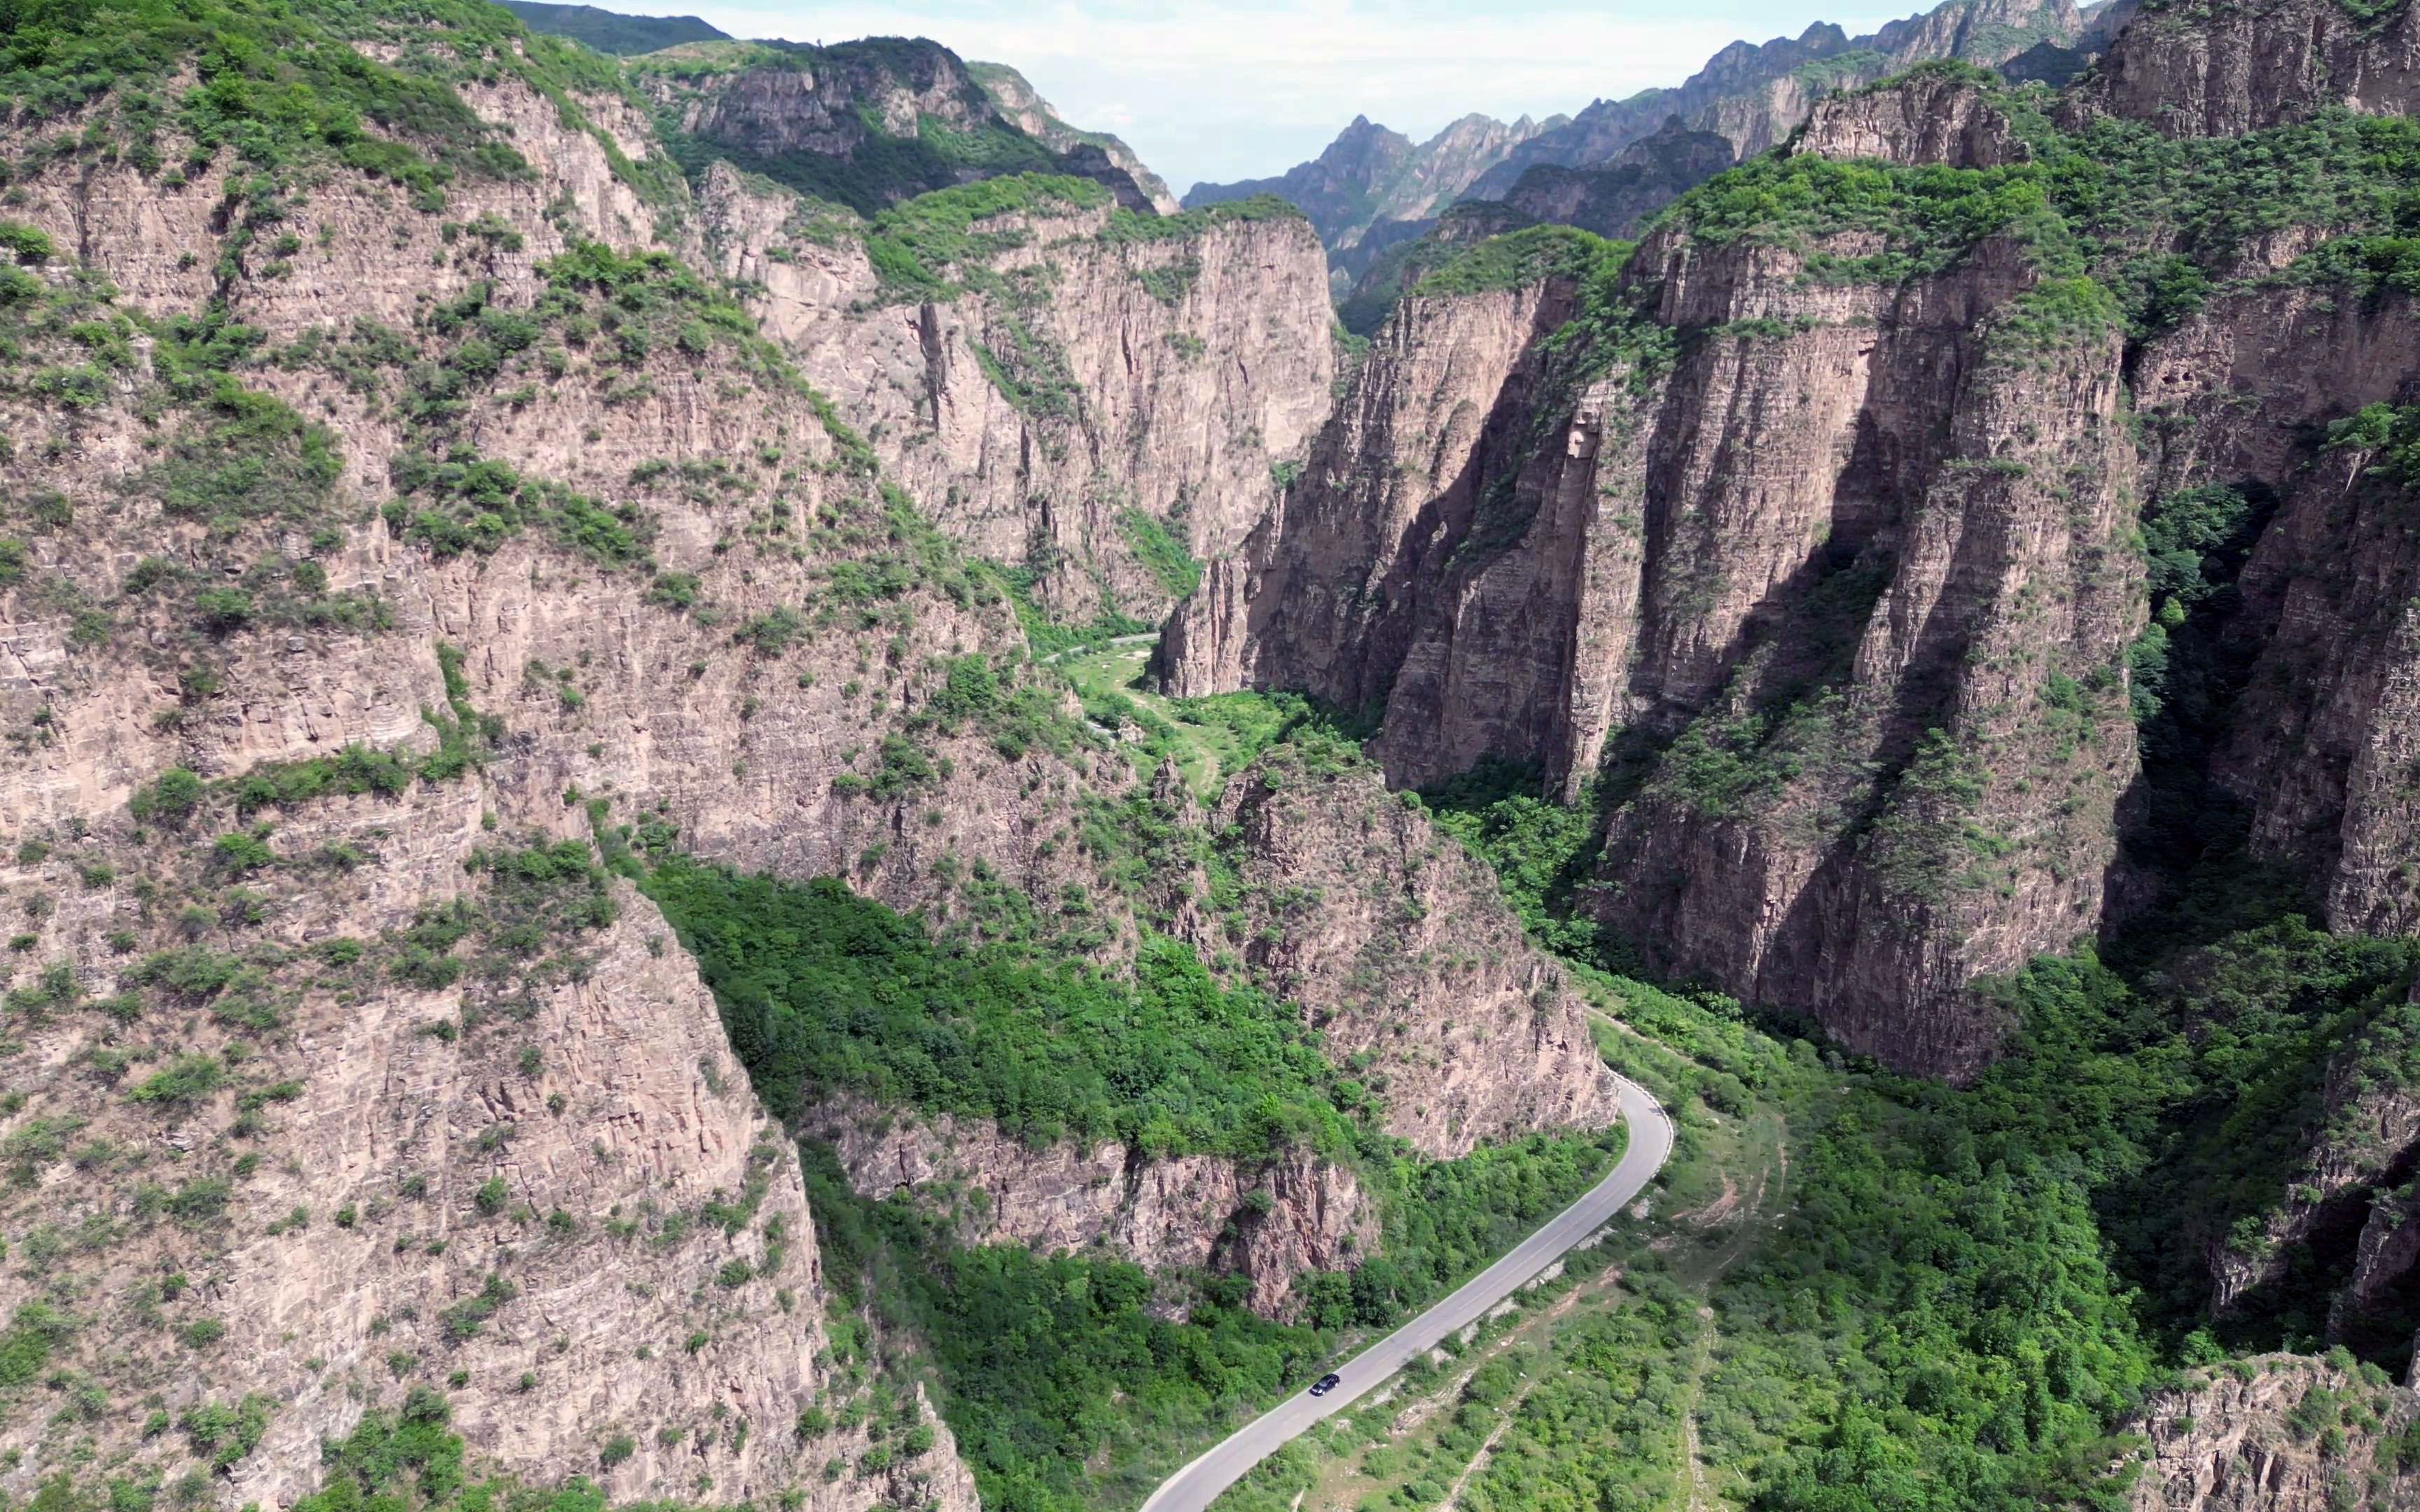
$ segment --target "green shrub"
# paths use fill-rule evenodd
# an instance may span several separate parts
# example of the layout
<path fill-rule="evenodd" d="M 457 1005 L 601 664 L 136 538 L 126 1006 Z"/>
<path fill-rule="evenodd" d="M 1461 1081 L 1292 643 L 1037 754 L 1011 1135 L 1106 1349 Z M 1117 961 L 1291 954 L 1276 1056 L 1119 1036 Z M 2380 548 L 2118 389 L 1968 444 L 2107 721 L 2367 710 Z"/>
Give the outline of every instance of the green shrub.
<path fill-rule="evenodd" d="M 205 1054 L 185 1054 L 175 1057 L 167 1066 L 136 1085 L 127 1095 L 132 1101 L 175 1108 L 186 1107 L 211 1095 L 226 1083 L 225 1067 L 216 1057 Z"/>
<path fill-rule="evenodd" d="M 39 266 L 53 260 L 57 255 L 53 239 L 43 230 L 12 221 L 0 221 L 0 251 L 12 255 L 21 265 Z"/>

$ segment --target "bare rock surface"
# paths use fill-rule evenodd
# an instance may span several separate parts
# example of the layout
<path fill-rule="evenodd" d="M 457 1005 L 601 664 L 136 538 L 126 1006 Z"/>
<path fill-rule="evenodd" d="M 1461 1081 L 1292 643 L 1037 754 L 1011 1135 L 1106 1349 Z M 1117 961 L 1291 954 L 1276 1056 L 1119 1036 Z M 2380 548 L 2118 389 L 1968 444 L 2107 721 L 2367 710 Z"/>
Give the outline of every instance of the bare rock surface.
<path fill-rule="evenodd" d="M 2316 1512 L 2348 1505 L 2390 1510 L 2414 1505 L 2420 1490 L 2393 1443 L 2420 1412 L 2420 1396 L 2330 1361 L 2273 1354 L 2244 1362 L 2239 1366 L 2197 1372 L 2184 1386 L 2159 1394 L 2127 1427 L 2149 1440 L 2142 1472 L 2133 1485 L 2129 1504 L 2138 1512 Z"/>

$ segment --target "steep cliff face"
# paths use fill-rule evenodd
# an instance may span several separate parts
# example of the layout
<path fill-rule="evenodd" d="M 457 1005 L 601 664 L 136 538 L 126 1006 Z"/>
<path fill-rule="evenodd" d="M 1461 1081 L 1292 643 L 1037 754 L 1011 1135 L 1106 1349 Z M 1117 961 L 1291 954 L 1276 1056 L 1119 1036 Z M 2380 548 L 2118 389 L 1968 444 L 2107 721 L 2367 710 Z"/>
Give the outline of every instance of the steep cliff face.
<path fill-rule="evenodd" d="M 930 40 L 883 37 L 826 47 L 786 42 L 691 43 L 651 55 L 634 72 L 692 154 L 724 158 L 805 193 L 866 213 L 930 191 L 1019 172 L 1063 172 L 1098 182 L 1129 209 L 1155 213 L 1167 192 L 1122 143 L 1077 131 L 1057 117 L 1013 69 L 998 76 L 999 94 L 951 51 Z"/>
<path fill-rule="evenodd" d="M 1297 459 L 1330 406 L 1335 362 L 1320 246 L 1298 217 L 1230 207 L 1170 220 L 1126 223 L 1064 203 L 988 217 L 969 230 L 997 249 L 944 287 L 902 286 L 878 271 L 865 241 L 849 237 L 830 247 L 792 233 L 793 207 L 719 168 L 707 180 L 705 210 L 723 270 L 758 287 L 751 305 L 814 382 L 863 423 L 889 471 L 930 505 L 938 523 L 977 555 L 1029 567 L 1056 609 L 1078 621 L 1110 610 L 1155 617 L 1190 584 L 1191 560 L 1228 551 L 1267 507 L 1279 466 Z"/>
<path fill-rule="evenodd" d="M 1327 772 L 1300 751 L 1276 752 L 1229 783 L 1212 821 L 1234 854 L 1234 902 L 1222 918 L 1199 920 L 1207 946 L 1238 946 L 1258 979 L 1310 1011 L 1333 1057 L 1356 1068 L 1385 1099 L 1388 1130 L 1433 1157 L 1465 1155 L 1480 1142 L 1552 1127 L 1603 1127 L 1615 1118 L 1614 1086 L 1595 1049 L 1580 998 L 1567 988 L 1561 969 L 1530 944 L 1486 869 L 1367 770 Z"/>
<path fill-rule="evenodd" d="M 1535 764 L 1567 797 L 1579 797 L 1618 729 L 1627 764 L 1605 844 L 1600 907 L 1660 965 L 1810 1011 L 1847 1041 L 1937 1072 L 1970 1070 L 1993 1030 L 1962 984 L 2091 928 L 2112 844 L 2108 816 L 2133 762 L 2117 669 L 2143 614 L 2139 588 L 2117 566 L 2132 510 L 2133 452 L 2118 422 L 2119 338 L 2106 315 L 2045 330 L 2024 258 L 1986 239 L 1942 273 L 1890 286 L 1807 275 L 1879 250 L 1867 231 L 1799 249 L 1691 237 L 1686 218 L 1644 244 L 1625 276 L 1638 335 L 1581 384 L 1536 347 L 1572 308 L 1568 288 L 1408 303 L 1383 336 L 1285 505 L 1173 618 L 1162 653 L 1171 686 L 1197 692 L 1255 680 L 1309 688 L 1349 706 L 1384 702 L 1376 749 L 1392 782 L 1421 786 L 1491 758 Z M 1811 148 L 1896 151 L 1902 162 L 1958 161 L 2007 148 L 2006 127 L 1986 107 L 1879 92 L 1844 103 L 1807 135 Z M 1654 330 L 1692 333 L 1675 350 Z"/>
<path fill-rule="evenodd" d="M 1115 1140 L 1086 1147 L 1063 1143 L 1037 1149 L 1004 1136 L 984 1121 L 943 1115 L 927 1119 L 843 1105 L 823 1111 L 824 1127 L 857 1191 L 876 1199 L 906 1192 L 935 1202 L 954 1216 L 964 1243 L 1017 1242 L 1044 1252 L 1102 1248 L 1164 1276 L 1211 1271 L 1246 1277 L 1248 1304 L 1267 1316 L 1290 1311 L 1295 1283 L 1314 1272 L 1348 1269 L 1381 1250 L 1377 1215 L 1351 1170 L 1297 1150 L 1259 1167 L 1202 1156 L 1144 1161 Z"/>
<path fill-rule="evenodd" d="M 2138 364 L 2138 408 L 2153 421 L 2160 492 L 2220 486 L 2273 503 L 2237 579 L 2242 603 L 2226 625 L 2226 643 L 2248 669 L 2211 758 L 2214 779 L 2247 807 L 2251 849 L 2307 875 L 2324 918 L 2333 928 L 2405 933 L 2420 917 L 2409 856 L 2418 828 L 2409 778 L 2415 731 L 2407 607 L 2420 566 L 2399 524 L 2411 489 L 2393 459 L 2410 363 L 2420 344 L 2407 299 L 2277 279 L 2275 274 L 2319 239 L 2285 232 L 2247 259 L 2246 275 L 2266 285 L 2219 298 L 2148 346 Z M 2326 427 L 2376 405 L 2373 424 L 2323 440 Z"/>
<path fill-rule="evenodd" d="M 2147 4 L 2135 13 L 2083 85 L 2078 108 L 2147 122 L 2180 136 L 2226 136 L 2304 118 L 2325 106 L 2343 106 L 2366 114 L 2409 115 L 2420 95 L 2420 23 L 2409 7 L 2387 7 L 2371 16 L 2326 0 L 2296 0 L 2289 4 L 2226 5 L 2211 9 Z"/>
<path fill-rule="evenodd" d="M 1404 593 L 1444 547 L 1442 520 L 1468 518 L 1483 481 L 1473 464 L 1491 433 L 1518 412 L 1529 347 L 1571 312 L 1573 290 L 1544 285 L 1463 298 L 1407 301 L 1381 331 L 1332 418 L 1313 444 L 1303 473 L 1237 553 L 1210 563 L 1202 586 L 1171 619 L 1159 658 L 1171 692 L 1189 697 L 1248 686 L 1295 686 L 1343 707 L 1357 708 L 1383 695 L 1404 654 Z M 1522 717 L 1516 700 L 1463 701 L 1464 718 Z"/>
<path fill-rule="evenodd" d="M 2198 1374 L 2184 1386 L 2160 1395 L 2128 1427 L 2149 1440 L 2129 1503 L 2138 1512 L 2314 1512 L 2349 1505 L 2385 1508 L 2410 1505 L 2416 1491 L 2410 1465 L 2399 1454 L 2403 1436 L 2420 1411 L 2420 1398 L 2372 1375 L 2328 1362 L 2279 1354 Z"/>

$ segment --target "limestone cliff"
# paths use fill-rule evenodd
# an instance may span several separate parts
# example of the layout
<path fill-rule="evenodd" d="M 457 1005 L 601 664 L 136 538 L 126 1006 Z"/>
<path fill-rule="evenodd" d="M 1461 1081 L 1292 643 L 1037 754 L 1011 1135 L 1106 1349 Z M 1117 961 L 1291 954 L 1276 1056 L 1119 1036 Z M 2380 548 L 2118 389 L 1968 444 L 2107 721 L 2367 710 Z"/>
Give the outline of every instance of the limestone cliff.
<path fill-rule="evenodd" d="M 1624 276 L 1636 331 L 1692 333 L 1670 358 L 1643 334 L 1594 381 L 1575 382 L 1566 344 L 1539 341 L 1575 310 L 1569 286 L 1407 302 L 1391 320 L 1282 506 L 1171 620 L 1161 656 L 1171 687 L 1190 692 L 1256 683 L 1305 687 L 1348 707 L 1383 703 L 1376 750 L 1391 782 L 1422 786 L 1492 759 L 1534 764 L 1566 798 L 1581 795 L 1619 729 L 1625 742 L 1597 898 L 1605 916 L 1667 969 L 1807 1010 L 1848 1042 L 1936 1072 L 1968 1070 L 1994 1032 L 1962 984 L 2092 928 L 2112 841 L 2109 812 L 2133 765 L 2133 733 L 2112 673 L 2144 612 L 2139 589 L 2111 568 L 2130 524 L 2133 454 L 2118 424 L 2119 341 L 2106 322 L 2039 343 L 2031 274 L 2013 252 L 1982 242 L 1954 268 L 1897 286 L 1810 278 L 1808 266 L 1869 252 L 1860 231 L 1806 250 L 1693 239 L 1685 215 L 1644 243 Z M 2005 126 L 1885 89 L 1810 126 L 1803 150 L 1894 151 L 1902 162 L 1957 161 L 2005 146 Z M 1909 118 L 1968 124 L 1908 132 Z"/>
<path fill-rule="evenodd" d="M 2283 4 L 2227 4 L 2210 9 L 2148 3 L 2137 11 L 2082 85 L 2077 108 L 2147 122 L 2181 137 L 2234 135 L 2307 117 L 2327 105 L 2373 114 L 2408 115 L 2420 100 L 2420 63 L 2414 62 L 2420 24 L 2410 7 L 2388 7 L 2370 17 L 2327 0 L 2296 0 Z"/>
<path fill-rule="evenodd" d="M 2390 1510 L 2415 1504 L 2420 1489 L 2402 1450 L 2410 1426 L 2420 1413 L 2420 1397 L 2350 1364 L 2275 1354 L 2195 1373 L 2184 1385 L 2160 1394 L 2127 1427 L 2149 1440 L 2128 1504 L 2139 1512 L 2315 1512 L 2349 1505 Z"/>
<path fill-rule="evenodd" d="M 692 155 L 719 156 L 805 193 L 866 213 L 926 192 L 1017 172 L 1065 172 L 1097 181 L 1128 208 L 1153 213 L 1168 192 L 1122 144 L 1068 129 L 1012 70 L 998 92 L 954 54 L 927 39 L 875 38 L 826 47 L 789 42 L 698 42 L 669 49 L 640 61 L 634 72 Z"/>
<path fill-rule="evenodd" d="M 755 289 L 750 304 L 814 381 L 864 424 L 889 472 L 931 505 L 938 523 L 975 554 L 1030 569 L 1052 607 L 1078 622 L 1109 611 L 1155 618 L 1189 585 L 1193 560 L 1227 552 L 1267 507 L 1278 469 L 1296 459 L 1327 410 L 1336 365 L 1319 244 L 1299 218 L 1232 207 L 1168 220 L 1115 221 L 1108 210 L 1061 205 L 993 217 L 971 228 L 997 249 L 946 287 L 903 286 L 877 271 L 865 239 L 845 237 L 830 246 L 791 233 L 793 206 L 719 167 L 706 178 L 704 208 L 723 271 Z"/>

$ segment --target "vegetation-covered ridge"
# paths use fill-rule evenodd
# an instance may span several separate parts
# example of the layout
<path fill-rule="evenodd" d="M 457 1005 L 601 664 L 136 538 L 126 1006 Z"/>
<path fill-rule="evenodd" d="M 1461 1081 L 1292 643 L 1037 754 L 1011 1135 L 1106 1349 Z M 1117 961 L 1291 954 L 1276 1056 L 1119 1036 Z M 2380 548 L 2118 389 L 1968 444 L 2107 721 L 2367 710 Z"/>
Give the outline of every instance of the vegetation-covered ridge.
<path fill-rule="evenodd" d="M 947 1414 L 988 1504 L 1047 1511 L 1132 1503 L 1186 1456 L 1319 1367 L 1350 1330 L 1388 1325 L 1481 1266 L 1600 1177 L 1623 1146 L 1622 1133 L 1533 1136 L 1450 1163 L 1420 1160 L 1377 1128 L 1375 1097 L 1329 1062 L 1297 1011 L 1249 988 L 1220 985 L 1183 944 L 1147 936 L 1129 976 L 1068 964 L 1032 944 L 945 938 L 830 879 L 790 885 L 664 857 L 644 883 L 695 952 L 758 1091 L 792 1119 L 813 1128 L 819 1107 L 869 1097 L 879 1106 L 983 1117 L 1032 1142 L 1115 1139 L 1144 1160 L 1209 1152 L 1253 1169 L 1295 1148 L 1357 1166 L 1381 1215 L 1382 1245 L 1350 1269 L 1295 1277 L 1296 1321 L 1268 1322 L 1245 1308 L 1243 1277 L 1151 1277 L 1126 1261 L 1094 1254 L 1043 1257 L 1016 1245 L 962 1248 L 949 1203 L 925 1193 L 860 1197 L 834 1165 L 822 1163 L 812 1195 L 830 1275 L 855 1302 L 925 1341 Z M 1167 1313 L 1171 1295 L 1189 1298 L 1178 1319 Z M 1256 1221 L 1249 1196 L 1234 1222 Z"/>
<path fill-rule="evenodd" d="M 2043 85 L 2009 85 L 1980 69 L 1942 62 L 1914 71 L 1946 76 L 1973 90 L 2009 121 L 2028 158 L 1991 168 L 1916 167 L 1777 151 L 1739 165 L 1682 196 L 1658 224 L 1713 245 L 1745 240 L 1804 251 L 1809 279 L 1895 282 L 1953 266 L 1987 238 L 2016 245 L 2046 279 L 2093 278 L 2116 295 L 2133 335 L 2169 327 L 2230 282 L 2266 278 L 2265 270 L 2242 271 L 2242 255 L 2256 237 L 2291 227 L 2315 227 L 2331 239 L 2298 264 L 2297 277 L 2354 272 L 2334 239 L 2402 234 L 2412 227 L 2411 192 L 2420 185 L 2420 122 L 2328 108 L 2303 120 L 2229 137 L 2177 137 L 2140 122 L 2102 116 L 2069 131 L 2051 120 L 2052 91 Z M 1850 232 L 1881 234 L 1884 249 L 1842 257 L 1824 249 L 1826 239 Z M 1869 86 L 1870 90 L 1898 88 L 1909 74 Z"/>
<path fill-rule="evenodd" d="M 1260 1159 L 1295 1143 L 1341 1156 L 1366 1136 L 1369 1095 L 1336 1073 L 1299 1015 L 1248 988 L 1222 988 L 1181 943 L 1146 939 L 1129 979 L 1036 959 L 1006 944 L 954 950 L 937 946 L 922 926 L 828 878 L 800 886 L 736 876 L 674 858 L 654 870 L 647 886 L 691 949 L 724 1009 L 735 1045 L 770 1104 L 789 1117 L 845 1091 L 882 1103 L 985 1118 L 1042 1146 L 1063 1137 L 1119 1140 L 1152 1157 L 1201 1151 Z"/>
<path fill-rule="evenodd" d="M 508 139 L 471 112 L 453 85 L 505 72 L 549 98 L 568 127 L 590 131 L 618 175 L 659 205 L 677 197 L 678 184 L 626 156 L 610 134 L 590 125 L 577 97 L 623 97 L 627 89 L 613 65 L 581 47 L 532 33 L 507 12 L 478 0 L 430 0 L 405 13 L 359 0 L 318 0 L 298 7 L 267 0 L 22 0 L 0 37 L 0 88 L 23 120 L 82 123 L 68 149 L 119 155 L 170 188 L 205 170 L 226 149 L 245 170 L 274 174 L 324 158 L 409 187 L 427 210 L 442 208 L 444 185 L 458 177 L 527 177 L 532 170 Z M 364 47 L 394 49 L 393 62 L 373 58 Z M 181 160 L 167 155 L 172 137 L 188 143 Z"/>

